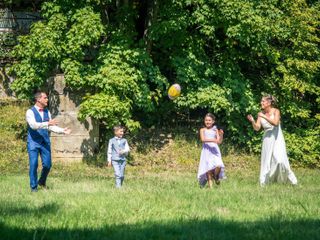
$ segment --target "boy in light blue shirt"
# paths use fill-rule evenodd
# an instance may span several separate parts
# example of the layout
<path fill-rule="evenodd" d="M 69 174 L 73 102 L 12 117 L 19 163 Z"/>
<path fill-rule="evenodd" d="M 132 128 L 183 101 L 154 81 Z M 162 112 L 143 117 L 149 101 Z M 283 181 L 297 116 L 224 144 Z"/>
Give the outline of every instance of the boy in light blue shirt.
<path fill-rule="evenodd" d="M 122 185 L 124 180 L 124 176 L 126 163 L 126 157 L 128 154 L 130 150 L 127 140 L 123 138 L 124 132 L 124 127 L 123 127 L 119 125 L 113 128 L 115 136 L 109 140 L 107 152 L 108 165 L 109 167 L 113 166 L 114 170 L 115 178 L 115 184 L 116 188 L 120 188 Z"/>

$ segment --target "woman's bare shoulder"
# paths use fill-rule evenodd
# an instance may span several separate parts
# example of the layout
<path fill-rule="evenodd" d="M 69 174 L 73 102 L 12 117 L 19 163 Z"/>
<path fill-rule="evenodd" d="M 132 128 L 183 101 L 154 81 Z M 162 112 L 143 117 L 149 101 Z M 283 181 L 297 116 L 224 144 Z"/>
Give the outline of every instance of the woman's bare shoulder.
<path fill-rule="evenodd" d="M 280 110 L 277 108 L 272 108 L 272 113 L 275 114 L 280 114 Z"/>

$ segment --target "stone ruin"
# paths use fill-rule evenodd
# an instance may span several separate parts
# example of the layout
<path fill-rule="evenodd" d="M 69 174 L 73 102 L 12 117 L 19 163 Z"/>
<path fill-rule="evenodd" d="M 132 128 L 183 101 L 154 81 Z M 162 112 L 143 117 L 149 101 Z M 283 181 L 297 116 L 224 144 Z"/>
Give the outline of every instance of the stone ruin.
<path fill-rule="evenodd" d="M 59 74 L 48 79 L 49 107 L 52 117 L 58 120 L 60 127 L 67 127 L 72 130 L 71 134 L 67 135 L 51 133 L 51 141 L 52 161 L 59 161 L 68 162 L 81 161 L 93 157 L 95 153 L 97 153 L 99 145 L 99 127 L 98 122 L 88 118 L 84 122 L 80 122 L 77 118 L 79 107 L 83 94 L 79 92 L 71 92 L 66 86 L 63 74 Z"/>

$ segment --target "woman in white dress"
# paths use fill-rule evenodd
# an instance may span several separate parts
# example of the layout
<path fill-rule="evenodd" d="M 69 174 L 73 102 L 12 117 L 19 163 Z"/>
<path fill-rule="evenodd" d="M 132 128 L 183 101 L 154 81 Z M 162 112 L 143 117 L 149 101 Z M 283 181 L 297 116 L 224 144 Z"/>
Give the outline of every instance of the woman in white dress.
<path fill-rule="evenodd" d="M 273 182 L 291 183 L 293 185 L 297 185 L 297 180 L 295 176 L 290 167 L 287 155 L 285 143 L 283 135 L 280 124 L 280 110 L 274 107 L 275 103 L 275 98 L 271 95 L 265 95 L 260 102 L 262 111 L 258 113 L 258 116 L 256 122 L 252 115 L 247 116 L 248 120 L 252 123 L 254 130 L 259 131 L 262 125 L 264 131 L 261 156 L 260 183 L 261 186 Z"/>

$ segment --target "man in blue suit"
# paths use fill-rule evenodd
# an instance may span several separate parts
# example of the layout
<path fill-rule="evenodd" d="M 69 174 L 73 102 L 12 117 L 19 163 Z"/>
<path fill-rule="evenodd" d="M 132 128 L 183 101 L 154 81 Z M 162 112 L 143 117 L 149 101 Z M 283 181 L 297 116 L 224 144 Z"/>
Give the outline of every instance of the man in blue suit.
<path fill-rule="evenodd" d="M 70 134 L 71 130 L 67 128 L 62 128 L 57 126 L 58 124 L 57 120 L 51 118 L 51 114 L 46 108 L 48 104 L 48 97 L 45 92 L 39 91 L 34 95 L 35 105 L 26 112 L 26 120 L 28 125 L 27 146 L 28 153 L 29 157 L 29 168 L 30 186 L 32 192 L 38 192 L 38 186 L 47 189 L 46 180 L 52 165 L 51 160 L 51 154 L 50 141 L 49 130 L 57 133 Z M 40 155 L 42 162 L 42 170 L 40 178 L 38 179 L 37 171 L 38 165 L 38 156 Z"/>

